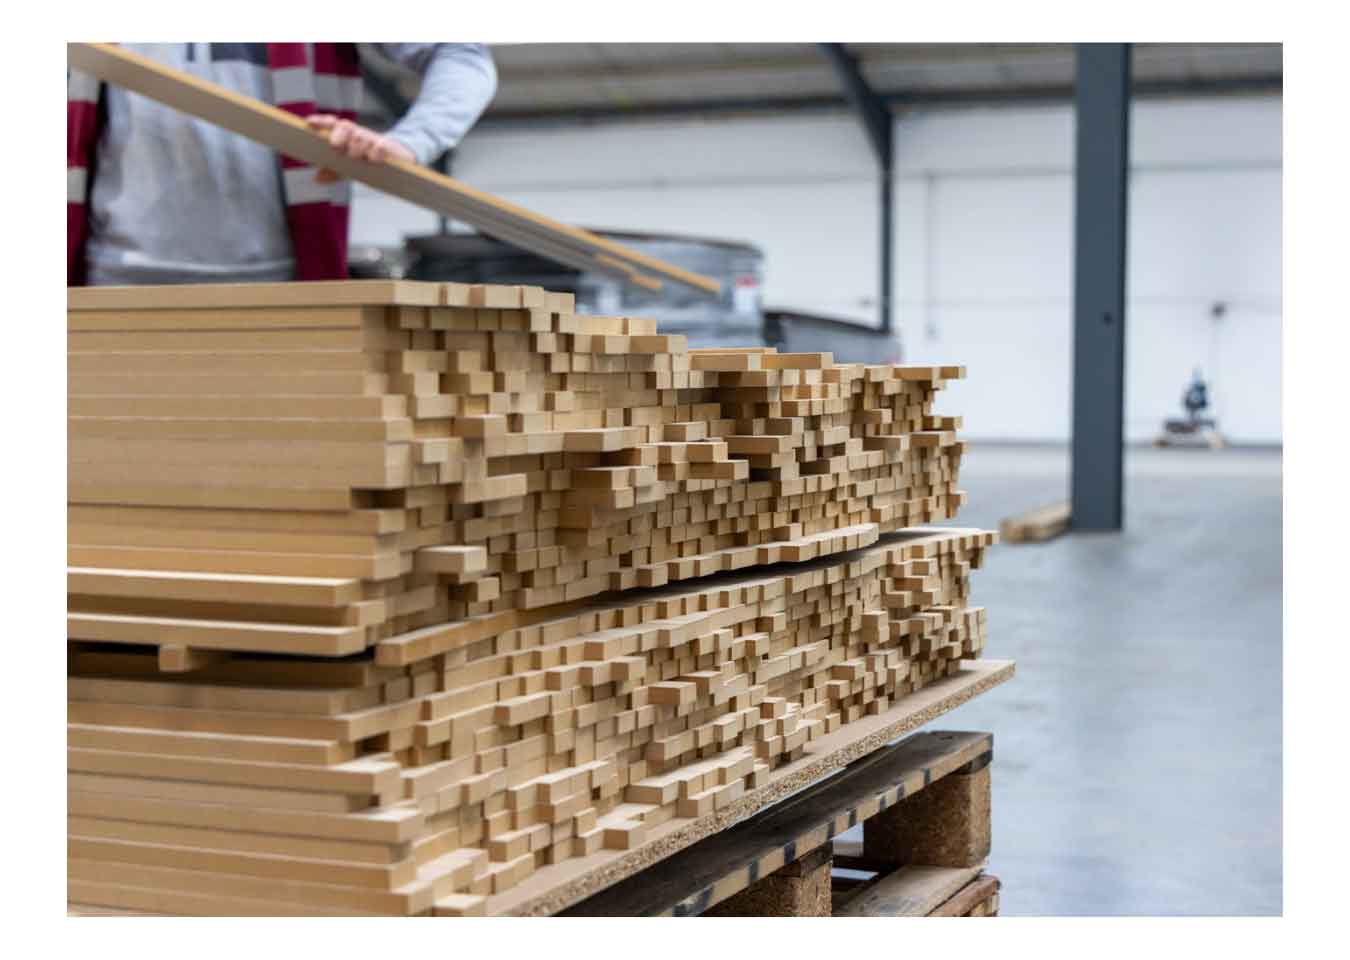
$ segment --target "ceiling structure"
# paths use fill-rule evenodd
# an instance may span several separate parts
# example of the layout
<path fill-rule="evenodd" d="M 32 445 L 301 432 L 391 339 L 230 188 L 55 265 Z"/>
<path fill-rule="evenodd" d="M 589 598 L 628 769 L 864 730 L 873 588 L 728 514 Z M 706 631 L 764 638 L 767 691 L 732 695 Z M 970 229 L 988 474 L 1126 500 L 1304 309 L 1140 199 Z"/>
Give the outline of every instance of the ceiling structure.
<path fill-rule="evenodd" d="M 495 125 L 643 118 L 660 115 L 844 107 L 847 102 L 835 71 L 817 44 L 745 43 L 664 44 L 548 43 L 493 45 L 499 76 L 498 93 L 482 122 Z M 1072 95 L 1076 52 L 1072 44 L 864 44 L 846 44 L 872 89 L 894 109 L 925 105 L 1063 99 Z M 1279 92 L 1282 84 L 1281 44 L 1137 44 L 1133 56 L 1135 96 Z M 369 56 L 376 83 L 387 82 L 405 99 L 415 94 L 417 79 Z"/>

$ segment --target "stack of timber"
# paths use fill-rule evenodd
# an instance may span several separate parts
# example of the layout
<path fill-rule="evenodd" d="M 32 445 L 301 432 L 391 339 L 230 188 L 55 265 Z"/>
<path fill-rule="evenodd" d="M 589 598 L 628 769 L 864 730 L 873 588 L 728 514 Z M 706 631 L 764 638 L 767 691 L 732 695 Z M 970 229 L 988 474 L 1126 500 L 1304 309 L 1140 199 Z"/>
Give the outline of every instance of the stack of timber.
<path fill-rule="evenodd" d="M 505 913 L 516 888 L 609 851 L 635 851 L 673 820 L 699 824 L 767 800 L 818 742 L 965 668 L 984 646 L 985 612 L 969 605 L 969 579 L 993 533 L 915 526 L 951 517 L 961 503 L 956 420 L 932 415 L 933 396 L 961 368 L 836 365 L 824 354 L 691 350 L 642 319 L 575 316 L 570 297 L 531 288 L 373 282 L 71 291 L 69 309 L 69 891 L 72 902 L 105 908 L 174 913 Z"/>

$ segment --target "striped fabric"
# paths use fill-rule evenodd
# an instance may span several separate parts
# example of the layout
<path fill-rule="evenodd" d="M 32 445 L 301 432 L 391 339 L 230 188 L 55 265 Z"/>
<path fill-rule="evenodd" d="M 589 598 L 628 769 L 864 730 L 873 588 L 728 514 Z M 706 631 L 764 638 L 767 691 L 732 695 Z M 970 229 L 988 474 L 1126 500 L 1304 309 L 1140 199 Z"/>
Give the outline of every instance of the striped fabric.
<path fill-rule="evenodd" d="M 68 285 L 84 284 L 85 277 L 84 250 L 88 232 L 87 208 L 90 174 L 98 137 L 101 85 L 97 79 L 76 71 L 70 71 L 68 79 L 67 118 L 67 145 Z"/>
<path fill-rule="evenodd" d="M 316 168 L 283 154 L 280 159 L 289 228 L 296 258 L 296 280 L 325 280 L 346 278 L 350 185 L 346 180 L 324 185 L 315 181 Z M 275 106 L 302 118 L 315 113 L 327 113 L 355 121 L 362 87 L 355 44 L 267 43 Z M 72 70 L 68 75 L 67 119 L 68 249 L 68 285 L 83 285 L 86 276 L 85 247 L 88 236 L 88 199 L 93 177 L 102 115 L 99 107 L 103 85 L 95 78 Z"/>

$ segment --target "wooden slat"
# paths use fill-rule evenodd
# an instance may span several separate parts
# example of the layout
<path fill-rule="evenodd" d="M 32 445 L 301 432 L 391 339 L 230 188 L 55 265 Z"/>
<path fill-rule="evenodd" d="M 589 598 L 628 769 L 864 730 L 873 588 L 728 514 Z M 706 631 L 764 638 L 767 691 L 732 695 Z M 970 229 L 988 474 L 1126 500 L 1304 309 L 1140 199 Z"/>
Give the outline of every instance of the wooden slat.
<path fill-rule="evenodd" d="M 906 865 L 887 875 L 858 893 L 833 911 L 836 917 L 906 917 L 927 916 L 968 885 L 980 874 L 982 867 L 954 868 L 913 865 Z"/>
<path fill-rule="evenodd" d="M 1012 543 L 1045 542 L 1067 532 L 1071 522 L 1070 504 L 1066 501 L 1053 504 L 1007 518 L 1000 522 L 1000 535 L 1005 542 Z"/>
<path fill-rule="evenodd" d="M 989 875 L 982 875 L 969 883 L 953 896 L 938 907 L 930 911 L 928 915 L 935 917 L 949 917 L 970 916 L 975 908 L 992 903 L 996 913 L 997 908 L 997 899 L 1001 884 L 999 878 Z M 989 915 L 987 912 L 979 915 Z"/>

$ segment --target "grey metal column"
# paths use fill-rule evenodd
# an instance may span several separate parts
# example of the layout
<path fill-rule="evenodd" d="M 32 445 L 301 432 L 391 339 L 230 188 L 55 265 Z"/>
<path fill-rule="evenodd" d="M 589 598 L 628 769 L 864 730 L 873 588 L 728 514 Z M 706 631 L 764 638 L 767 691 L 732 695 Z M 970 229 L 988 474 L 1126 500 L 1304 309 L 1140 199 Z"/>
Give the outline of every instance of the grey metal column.
<path fill-rule="evenodd" d="M 892 197 L 894 124 L 892 114 L 885 100 L 873 90 L 863 73 L 856 57 L 841 43 L 821 43 L 820 47 L 835 69 L 848 100 L 857 114 L 875 154 L 879 169 L 879 208 L 880 218 L 879 263 L 880 292 L 879 296 L 880 332 L 889 333 L 892 329 L 892 289 L 893 207 Z"/>
<path fill-rule="evenodd" d="M 1119 531 L 1123 525 L 1123 445 L 1126 251 L 1130 85 L 1130 44 L 1080 44 L 1077 54 L 1075 228 L 1071 491 L 1072 528 L 1076 530 Z"/>

